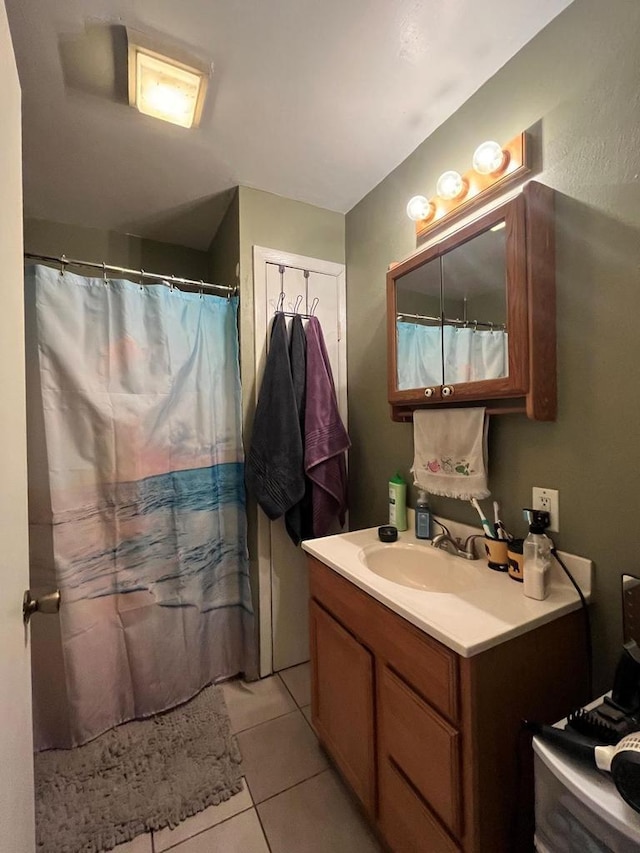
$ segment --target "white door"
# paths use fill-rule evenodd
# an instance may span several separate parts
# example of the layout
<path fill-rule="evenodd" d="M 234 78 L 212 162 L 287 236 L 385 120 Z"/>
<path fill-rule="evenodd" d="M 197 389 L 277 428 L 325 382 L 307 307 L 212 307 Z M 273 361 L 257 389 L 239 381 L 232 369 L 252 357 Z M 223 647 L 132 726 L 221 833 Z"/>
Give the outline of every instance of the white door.
<path fill-rule="evenodd" d="M 21 113 L 20 90 L 6 15 L 4 0 L 0 0 L 0 114 L 2 118 L 2 139 L 0 143 L 0 527 L 0 575 L 2 586 L 0 597 L 0 850 L 15 853 L 33 853 L 35 845 L 29 632 L 22 624 L 21 604 L 24 591 L 29 585 L 28 572 L 26 437 L 24 370 L 23 272 L 21 160 Z"/>
<path fill-rule="evenodd" d="M 346 303 L 344 265 L 254 247 L 254 273 L 256 317 L 256 388 L 260 386 L 273 314 L 276 309 L 282 286 L 285 294 L 284 310 L 305 313 L 313 311 L 320 321 L 334 378 L 342 420 L 347 424 L 346 345 L 344 337 Z M 305 553 L 290 540 L 282 519 L 271 523 L 258 508 L 260 632 L 260 672 L 261 676 L 293 666 L 309 659 L 308 592 L 308 574 Z"/>

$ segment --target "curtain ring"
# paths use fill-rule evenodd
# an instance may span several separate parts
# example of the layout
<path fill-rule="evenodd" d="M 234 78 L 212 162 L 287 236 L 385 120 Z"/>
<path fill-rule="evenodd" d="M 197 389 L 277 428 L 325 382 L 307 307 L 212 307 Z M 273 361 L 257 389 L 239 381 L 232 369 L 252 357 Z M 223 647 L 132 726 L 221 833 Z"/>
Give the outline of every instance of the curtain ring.
<path fill-rule="evenodd" d="M 490 327 L 490 334 L 493 334 L 494 328 L 494 323 L 492 322 L 489 323 Z"/>
<path fill-rule="evenodd" d="M 200 299 L 203 299 L 203 287 L 204 283 L 202 279 L 200 281 L 199 296 Z"/>
<path fill-rule="evenodd" d="M 106 286 L 108 282 L 107 280 L 106 269 L 106 264 L 103 260 L 102 264 L 103 270 L 103 282 Z"/>
<path fill-rule="evenodd" d="M 477 332 L 478 325 L 478 321 L 476 320 L 473 321 L 474 325 L 474 330 L 473 328 L 474 333 Z"/>
<path fill-rule="evenodd" d="M 170 289 L 171 293 L 173 293 L 175 288 L 175 277 L 172 273 L 171 278 L 170 285 Z"/>
<path fill-rule="evenodd" d="M 67 263 L 66 255 L 62 254 L 60 258 L 60 274 L 63 278 L 65 270 L 65 267 Z"/>
<path fill-rule="evenodd" d="M 142 268 L 140 269 L 139 284 L 140 289 L 143 293 L 144 289 L 144 285 L 143 282 L 145 273 L 143 269 Z"/>

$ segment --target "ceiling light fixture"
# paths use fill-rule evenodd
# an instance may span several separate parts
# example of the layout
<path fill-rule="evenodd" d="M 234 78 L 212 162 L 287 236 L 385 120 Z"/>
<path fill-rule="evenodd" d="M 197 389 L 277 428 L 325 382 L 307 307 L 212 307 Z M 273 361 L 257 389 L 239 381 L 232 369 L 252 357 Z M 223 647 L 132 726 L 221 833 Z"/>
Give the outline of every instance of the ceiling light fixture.
<path fill-rule="evenodd" d="M 508 189 L 522 183 L 531 172 L 529 135 L 524 131 L 502 147 L 494 141 L 486 141 L 477 147 L 473 156 L 473 167 L 463 174 L 452 170 L 444 172 L 437 181 L 436 194 L 429 199 L 424 196 L 414 196 L 407 205 L 406 211 L 409 218 L 416 221 L 416 234 L 419 239 L 449 227 L 451 223 L 486 205 L 489 201 L 501 195 Z"/>
<path fill-rule="evenodd" d="M 172 58 L 164 54 L 146 35 L 128 30 L 129 49 L 129 103 L 144 114 L 188 128 L 197 127 L 201 117 L 210 70 L 204 63 L 184 56 Z"/>

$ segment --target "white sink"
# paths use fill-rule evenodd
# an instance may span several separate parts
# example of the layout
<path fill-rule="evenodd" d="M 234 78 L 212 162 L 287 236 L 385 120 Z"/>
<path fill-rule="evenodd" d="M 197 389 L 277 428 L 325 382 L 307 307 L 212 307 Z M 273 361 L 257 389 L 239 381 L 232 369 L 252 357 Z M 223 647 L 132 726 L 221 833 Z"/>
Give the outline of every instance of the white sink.
<path fill-rule="evenodd" d="M 454 557 L 431 547 L 406 543 L 378 543 L 367 546 L 359 551 L 358 558 L 371 571 L 381 577 L 406 587 L 441 593 L 461 593 L 482 583 L 481 561 L 467 561 L 459 557 Z"/>

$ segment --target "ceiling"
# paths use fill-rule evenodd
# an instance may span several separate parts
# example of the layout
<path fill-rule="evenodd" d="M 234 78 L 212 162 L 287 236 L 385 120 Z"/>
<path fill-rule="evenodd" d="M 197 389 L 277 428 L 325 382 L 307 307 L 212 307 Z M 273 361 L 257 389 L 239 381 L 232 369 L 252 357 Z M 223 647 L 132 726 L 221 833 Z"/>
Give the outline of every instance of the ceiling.
<path fill-rule="evenodd" d="M 53 0 L 6 0 L 23 92 L 25 211 L 27 216 L 120 231 L 206 250 L 237 184 L 249 186 L 345 214 L 572 0 L 321 0 Z M 126 26 L 154 35 L 213 64 L 213 74 L 200 128 L 189 131 L 140 114 L 126 104 Z"/>

